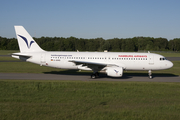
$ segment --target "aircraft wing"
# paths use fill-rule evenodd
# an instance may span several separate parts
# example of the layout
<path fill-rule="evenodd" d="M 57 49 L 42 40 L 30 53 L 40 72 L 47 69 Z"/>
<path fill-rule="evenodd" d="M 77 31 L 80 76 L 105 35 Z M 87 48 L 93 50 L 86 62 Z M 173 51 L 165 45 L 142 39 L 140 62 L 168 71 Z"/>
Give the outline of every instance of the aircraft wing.
<path fill-rule="evenodd" d="M 71 60 L 68 62 L 72 62 L 76 64 L 77 65 L 87 66 L 88 68 L 95 69 L 99 71 L 106 67 L 117 66 L 119 66 L 115 64 L 111 64 L 101 63 L 93 62 L 81 61 Z"/>

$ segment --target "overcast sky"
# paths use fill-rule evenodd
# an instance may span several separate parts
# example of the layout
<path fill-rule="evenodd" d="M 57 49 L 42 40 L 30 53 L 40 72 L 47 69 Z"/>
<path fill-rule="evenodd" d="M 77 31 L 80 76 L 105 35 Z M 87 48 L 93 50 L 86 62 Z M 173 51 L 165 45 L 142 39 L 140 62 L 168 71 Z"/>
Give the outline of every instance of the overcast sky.
<path fill-rule="evenodd" d="M 156 38 L 161 37 L 169 39 L 180 38 L 180 0 L 1 0 L 0 5 L 0 36 L 4 37 L 11 38 L 15 37 L 14 25 L 20 25 L 24 26 L 27 31 L 34 37 L 40 37 L 44 36 L 51 37 L 68 37 L 73 36 L 79 38 L 94 38 L 101 37 L 105 39 L 116 38 L 130 38 L 139 36 L 150 37 L 154 37 Z"/>

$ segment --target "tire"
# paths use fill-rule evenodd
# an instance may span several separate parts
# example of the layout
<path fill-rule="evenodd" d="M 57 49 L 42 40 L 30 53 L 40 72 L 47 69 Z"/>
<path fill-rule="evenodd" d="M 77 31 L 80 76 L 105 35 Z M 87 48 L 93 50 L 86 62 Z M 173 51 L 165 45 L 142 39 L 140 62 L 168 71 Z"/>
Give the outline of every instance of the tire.
<path fill-rule="evenodd" d="M 95 73 L 94 75 L 93 73 L 91 76 L 92 79 L 95 79 L 96 77 Z"/>

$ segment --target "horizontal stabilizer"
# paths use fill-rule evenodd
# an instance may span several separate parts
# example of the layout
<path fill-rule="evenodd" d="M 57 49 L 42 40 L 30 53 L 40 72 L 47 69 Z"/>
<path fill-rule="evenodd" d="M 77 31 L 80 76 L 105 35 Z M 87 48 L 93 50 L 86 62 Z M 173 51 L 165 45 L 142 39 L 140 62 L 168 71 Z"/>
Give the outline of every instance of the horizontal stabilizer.
<path fill-rule="evenodd" d="M 18 53 L 13 53 L 10 55 L 16 56 L 29 58 L 33 56 L 31 56 L 26 54 Z"/>

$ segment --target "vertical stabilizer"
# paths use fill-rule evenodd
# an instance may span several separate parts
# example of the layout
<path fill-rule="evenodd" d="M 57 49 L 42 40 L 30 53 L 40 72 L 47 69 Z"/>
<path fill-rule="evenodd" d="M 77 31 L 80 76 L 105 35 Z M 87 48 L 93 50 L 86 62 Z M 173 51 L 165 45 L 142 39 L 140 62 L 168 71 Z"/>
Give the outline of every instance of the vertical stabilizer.
<path fill-rule="evenodd" d="M 23 26 L 14 26 L 15 28 L 16 36 L 17 38 L 20 51 L 21 52 L 40 52 L 45 51 L 39 47 L 39 46 L 29 34 L 25 29 Z"/>

